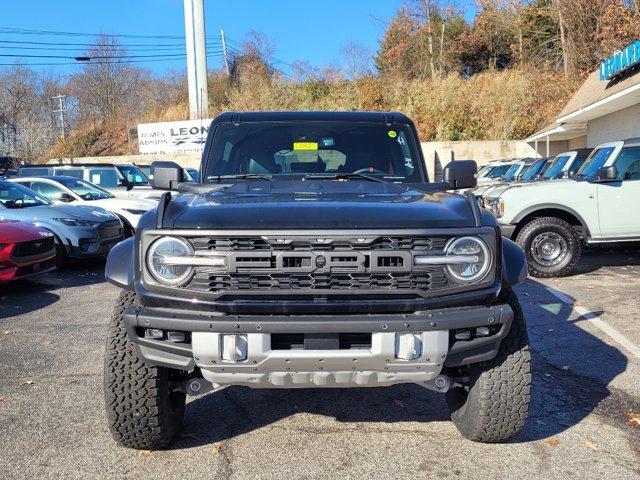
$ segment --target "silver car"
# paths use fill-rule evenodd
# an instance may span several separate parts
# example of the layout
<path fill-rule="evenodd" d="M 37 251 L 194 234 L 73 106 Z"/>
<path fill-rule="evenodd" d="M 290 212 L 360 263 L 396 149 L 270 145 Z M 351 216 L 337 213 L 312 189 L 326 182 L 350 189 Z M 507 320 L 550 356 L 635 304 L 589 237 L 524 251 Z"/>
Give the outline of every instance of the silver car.
<path fill-rule="evenodd" d="M 0 220 L 16 220 L 29 222 L 42 227 L 52 232 L 55 236 L 59 262 L 61 263 L 66 257 L 81 258 L 105 256 L 111 248 L 123 239 L 123 226 L 119 218 L 112 213 L 98 207 L 89 206 L 55 205 L 45 198 L 25 187 L 18 184 L 0 180 Z"/>

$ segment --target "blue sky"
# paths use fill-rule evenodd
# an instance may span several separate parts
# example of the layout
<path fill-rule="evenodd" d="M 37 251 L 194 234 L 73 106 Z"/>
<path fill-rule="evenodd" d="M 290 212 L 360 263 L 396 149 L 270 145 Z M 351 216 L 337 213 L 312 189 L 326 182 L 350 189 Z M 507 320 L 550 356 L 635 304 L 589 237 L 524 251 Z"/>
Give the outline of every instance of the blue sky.
<path fill-rule="evenodd" d="M 308 61 L 312 66 L 340 65 L 342 48 L 349 42 L 361 43 L 374 53 L 387 23 L 402 4 L 402 0 L 324 0 L 315 2 L 300 0 L 239 0 L 233 1 L 205 0 L 207 36 L 212 43 L 218 42 L 220 28 L 224 28 L 229 40 L 239 47 L 248 31 L 253 30 L 265 33 L 273 42 L 276 49 L 274 57 L 287 63 L 297 60 Z M 152 36 L 184 36 L 183 0 L 25 0 L 21 2 L 4 2 L 0 23 L 0 54 L 41 55 L 76 55 L 82 51 L 82 46 L 65 46 L 66 51 L 31 50 L 33 44 L 3 42 L 89 43 L 92 38 L 83 36 L 33 35 L 11 33 L 6 30 L 12 28 L 87 33 L 100 33 Z M 168 45 L 164 51 L 143 51 L 147 47 L 138 47 L 137 55 L 152 55 L 157 54 L 178 55 L 184 52 L 178 45 L 181 39 L 144 39 L 122 38 L 120 42 L 133 44 Z M 162 60 L 139 64 L 158 72 L 184 68 L 184 60 Z M 74 61 L 63 59 L 24 58 L 22 63 L 65 63 Z M 73 71 L 76 67 L 54 66 L 45 68 L 63 72 Z M 220 57 L 211 56 L 209 68 L 221 66 Z M 2 57 L 0 63 L 11 63 L 15 58 Z M 277 66 L 284 70 L 288 68 L 284 63 Z M 18 46 L 23 48 L 19 50 L 5 48 Z"/>

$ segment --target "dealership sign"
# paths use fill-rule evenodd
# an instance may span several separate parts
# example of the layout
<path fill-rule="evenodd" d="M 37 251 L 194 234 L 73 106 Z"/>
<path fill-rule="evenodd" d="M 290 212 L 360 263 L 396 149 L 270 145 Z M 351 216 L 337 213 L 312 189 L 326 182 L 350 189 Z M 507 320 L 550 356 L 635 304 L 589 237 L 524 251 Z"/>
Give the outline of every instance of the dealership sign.
<path fill-rule="evenodd" d="M 204 120 L 181 121 L 156 123 L 138 124 L 138 132 L 139 154 L 167 154 L 200 153 L 203 151 L 206 138 L 211 119 L 202 119 Z"/>
<path fill-rule="evenodd" d="M 640 40 L 615 53 L 612 56 L 602 62 L 599 69 L 599 80 L 608 80 L 630 68 L 640 63 Z"/>

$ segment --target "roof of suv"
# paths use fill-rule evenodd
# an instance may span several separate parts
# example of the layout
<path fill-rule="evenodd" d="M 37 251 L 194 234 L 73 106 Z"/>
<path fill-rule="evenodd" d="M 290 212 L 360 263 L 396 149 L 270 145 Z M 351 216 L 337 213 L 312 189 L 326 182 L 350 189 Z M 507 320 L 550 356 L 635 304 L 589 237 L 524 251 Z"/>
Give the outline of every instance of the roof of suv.
<path fill-rule="evenodd" d="M 29 164 L 21 166 L 20 168 L 27 168 L 25 169 L 34 168 L 57 168 L 92 167 L 115 167 L 116 165 L 112 163 L 100 163 L 96 162 L 92 163 L 84 163 L 62 164 Z"/>
<path fill-rule="evenodd" d="M 288 111 L 286 112 L 226 112 L 221 114 L 214 119 L 214 122 L 235 122 L 239 123 L 245 121 L 249 122 L 272 121 L 341 121 L 360 122 L 413 123 L 407 116 L 399 112 L 351 112 L 345 111 L 341 112 L 329 111 Z"/>

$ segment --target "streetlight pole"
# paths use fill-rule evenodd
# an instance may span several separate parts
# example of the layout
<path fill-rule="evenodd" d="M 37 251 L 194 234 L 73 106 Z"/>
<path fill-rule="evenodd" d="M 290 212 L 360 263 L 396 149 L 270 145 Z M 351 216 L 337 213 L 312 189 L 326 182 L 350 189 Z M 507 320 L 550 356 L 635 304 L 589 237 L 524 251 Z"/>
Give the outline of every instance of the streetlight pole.
<path fill-rule="evenodd" d="M 202 119 L 208 116 L 207 59 L 206 61 L 206 53 L 204 11 L 204 0 L 184 0 L 185 33 L 186 39 L 187 71 L 188 81 L 189 101 L 190 119 Z"/>

